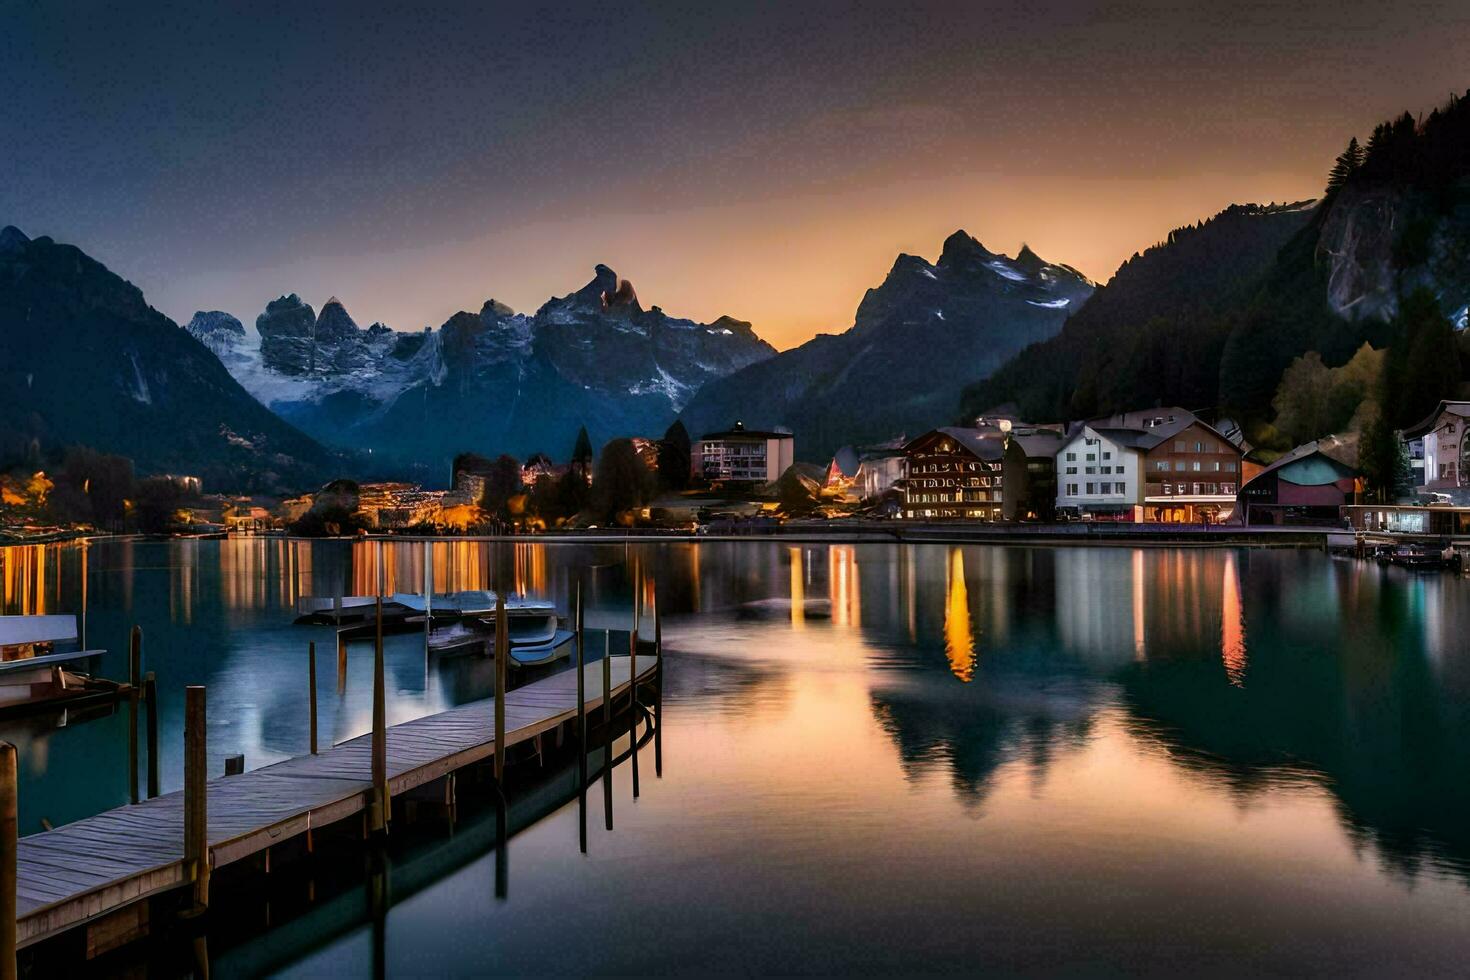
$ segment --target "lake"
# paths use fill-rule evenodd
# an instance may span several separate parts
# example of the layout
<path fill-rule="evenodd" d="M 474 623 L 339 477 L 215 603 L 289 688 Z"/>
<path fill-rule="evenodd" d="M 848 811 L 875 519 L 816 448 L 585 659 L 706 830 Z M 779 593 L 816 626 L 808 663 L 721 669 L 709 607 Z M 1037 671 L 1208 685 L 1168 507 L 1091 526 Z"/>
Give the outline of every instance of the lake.
<path fill-rule="evenodd" d="M 1470 583 L 1450 576 L 1420 576 L 1303 550 L 802 544 L 784 542 L 496 543 L 454 540 L 432 545 L 435 588 L 482 588 L 495 578 L 566 607 L 579 578 L 594 617 L 627 618 L 635 563 L 656 583 L 668 660 L 663 778 L 645 761 L 636 803 L 625 764 L 616 770 L 617 828 L 608 834 L 594 818 L 588 856 L 577 853 L 575 800 L 558 802 L 511 840 L 508 896 L 495 899 L 493 847 L 479 847 L 396 896 L 382 925 L 381 955 L 389 974 L 656 972 L 1348 973 L 1463 972 L 1470 942 Z M 103 673 L 123 677 L 128 629 L 138 623 L 162 695 L 160 764 L 164 792 L 182 786 L 182 686 L 207 684 L 210 773 L 237 752 L 251 769 L 306 751 L 306 643 L 318 642 L 321 738 L 337 742 L 371 728 L 371 658 L 354 652 L 338 685 L 331 628 L 291 624 L 299 595 L 419 590 L 426 558 L 423 544 L 235 538 L 9 548 L 0 553 L 0 613 L 85 612 L 88 644 L 109 648 Z M 125 803 L 126 714 L 56 722 L 5 722 L 0 736 L 20 746 L 22 834 Z M 217 952 L 216 974 L 371 975 L 375 949 L 370 925 L 324 930 L 285 920 L 258 941 Z M 389 723 L 488 695 L 494 672 L 478 657 L 425 663 L 421 635 L 387 638 Z"/>

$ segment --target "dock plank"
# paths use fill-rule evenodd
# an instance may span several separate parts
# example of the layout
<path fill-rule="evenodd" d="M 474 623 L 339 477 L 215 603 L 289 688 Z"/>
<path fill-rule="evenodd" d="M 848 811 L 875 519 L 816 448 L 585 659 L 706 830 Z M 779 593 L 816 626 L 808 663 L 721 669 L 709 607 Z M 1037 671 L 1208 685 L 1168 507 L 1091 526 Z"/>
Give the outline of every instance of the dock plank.
<path fill-rule="evenodd" d="M 19 840 L 17 851 L 17 939 L 22 948 L 146 897 L 187 883 L 183 865 L 184 814 L 181 791 L 122 807 Z M 212 867 L 222 867 L 309 830 L 339 820 L 364 808 L 371 794 L 371 733 L 346 740 L 318 754 L 296 757 L 238 775 L 218 777 L 208 782 L 208 843 Z M 387 733 L 387 767 L 390 791 L 398 794 L 431 781 L 461 766 L 494 756 L 494 697 L 390 726 Z M 506 748 L 526 741 L 576 715 L 576 678 L 566 670 L 505 694 Z M 589 711 L 602 705 L 602 664 L 594 661 L 585 667 L 586 706 Z M 630 683 L 629 657 L 610 658 L 614 697 L 626 691 Z M 637 657 L 639 681 L 651 680 L 658 664 L 655 656 Z"/>

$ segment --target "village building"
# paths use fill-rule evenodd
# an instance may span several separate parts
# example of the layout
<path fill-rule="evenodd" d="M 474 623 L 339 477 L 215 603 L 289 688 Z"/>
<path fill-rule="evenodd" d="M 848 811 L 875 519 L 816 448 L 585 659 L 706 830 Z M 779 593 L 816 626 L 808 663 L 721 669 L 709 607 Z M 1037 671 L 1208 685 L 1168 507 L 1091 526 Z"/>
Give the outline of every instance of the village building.
<path fill-rule="evenodd" d="M 1133 522 L 1143 521 L 1144 489 L 1143 470 L 1148 437 L 1142 430 L 1108 425 L 1101 421 L 1074 426 L 1057 453 L 1055 465 L 1056 515 L 1074 519 Z"/>
<path fill-rule="evenodd" d="M 1032 428 L 1024 430 L 1013 428 L 1006 442 L 1002 471 L 1004 490 L 1002 509 L 1004 519 L 1008 521 L 1032 521 L 1049 522 L 1054 519 L 1057 502 L 1057 457 L 1064 440 L 1063 433 L 1047 428 Z"/>
<path fill-rule="evenodd" d="M 704 434 L 694 445 L 691 457 L 695 473 L 713 484 L 757 484 L 774 482 L 794 461 L 794 436 L 789 432 L 749 430 L 738 420 L 729 430 Z"/>
<path fill-rule="evenodd" d="M 1341 525 L 1341 507 L 1357 503 L 1363 486 L 1358 471 L 1358 442 L 1356 436 L 1342 437 L 1328 436 L 1296 448 L 1263 468 L 1239 489 L 1237 500 L 1237 517 L 1241 523 L 1249 525 Z"/>
<path fill-rule="evenodd" d="M 1185 409 L 1174 407 L 1122 413 L 1089 421 L 1076 429 L 1058 455 L 1058 513 L 1086 519 L 1173 523 L 1213 523 L 1228 519 L 1233 514 L 1240 483 L 1254 471 L 1244 460 L 1241 447 Z"/>
<path fill-rule="evenodd" d="M 1417 488 L 1422 493 L 1438 493 L 1457 503 L 1470 503 L 1470 401 L 1443 400 L 1427 418 L 1401 433 L 1410 443 L 1411 457 L 1422 460 L 1422 476 L 1416 475 Z"/>
<path fill-rule="evenodd" d="M 1002 468 L 1005 449 L 1005 434 L 1000 429 L 945 427 L 921 435 L 905 445 L 901 516 L 907 519 L 961 519 L 997 521 L 1002 519 Z"/>
<path fill-rule="evenodd" d="M 896 491 L 903 477 L 905 458 L 903 447 L 907 440 L 902 438 L 891 442 L 863 448 L 860 452 L 860 458 L 857 475 L 854 482 L 854 492 L 862 502 L 871 504 Z"/>
<path fill-rule="evenodd" d="M 567 470 L 567 466 L 558 466 L 545 453 L 535 453 L 524 462 L 521 467 L 521 482 L 528 489 L 545 479 L 555 480 L 564 474 Z"/>
<path fill-rule="evenodd" d="M 841 497 L 856 496 L 854 491 L 861 462 L 860 454 L 852 445 L 846 445 L 837 451 L 828 465 L 824 475 L 822 489 L 829 494 Z"/>
<path fill-rule="evenodd" d="M 424 524 L 438 524 L 442 512 L 445 491 L 427 491 L 417 484 L 398 482 L 361 484 L 358 499 L 359 509 L 367 518 L 371 526 L 380 529 L 401 529 Z"/>

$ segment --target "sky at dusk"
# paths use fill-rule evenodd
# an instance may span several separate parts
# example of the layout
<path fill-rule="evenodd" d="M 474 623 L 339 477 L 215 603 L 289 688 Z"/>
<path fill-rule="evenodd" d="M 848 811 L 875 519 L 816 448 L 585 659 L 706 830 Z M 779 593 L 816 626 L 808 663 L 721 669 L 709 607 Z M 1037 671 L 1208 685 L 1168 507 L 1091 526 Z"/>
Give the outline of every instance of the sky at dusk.
<path fill-rule="evenodd" d="M 337 294 L 358 321 L 416 330 L 494 297 L 523 312 L 583 285 L 602 261 L 633 282 L 644 304 L 703 320 L 736 315 L 781 349 L 848 326 L 864 290 L 879 283 L 900 250 L 935 258 L 945 235 L 962 227 L 997 252 L 1031 248 L 1103 282 L 1133 252 L 1231 203 L 1314 198 L 1346 138 L 1406 109 L 1424 111 L 1470 85 L 1470 2 L 1276 3 L 757 4 L 489 6 L 236 4 L 232 6 L 0 3 L 0 222 L 77 244 L 141 287 L 152 304 L 182 323 L 197 309 L 225 309 L 250 324 L 271 297 L 294 290 L 316 306 Z"/>

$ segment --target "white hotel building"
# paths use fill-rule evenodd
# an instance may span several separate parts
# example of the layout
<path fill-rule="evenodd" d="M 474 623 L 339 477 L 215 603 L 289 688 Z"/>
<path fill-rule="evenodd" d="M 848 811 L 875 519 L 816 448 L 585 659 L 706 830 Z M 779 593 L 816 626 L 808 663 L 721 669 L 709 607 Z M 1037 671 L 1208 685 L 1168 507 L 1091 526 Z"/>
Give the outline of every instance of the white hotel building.
<path fill-rule="evenodd" d="M 1091 515 L 1096 519 L 1139 520 L 1144 491 L 1143 474 L 1144 450 L 1137 445 L 1142 434 L 1133 430 L 1100 428 L 1084 424 L 1066 440 L 1056 456 L 1058 513 L 1074 516 Z"/>

